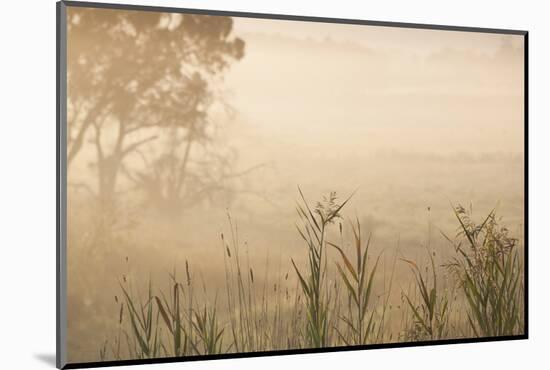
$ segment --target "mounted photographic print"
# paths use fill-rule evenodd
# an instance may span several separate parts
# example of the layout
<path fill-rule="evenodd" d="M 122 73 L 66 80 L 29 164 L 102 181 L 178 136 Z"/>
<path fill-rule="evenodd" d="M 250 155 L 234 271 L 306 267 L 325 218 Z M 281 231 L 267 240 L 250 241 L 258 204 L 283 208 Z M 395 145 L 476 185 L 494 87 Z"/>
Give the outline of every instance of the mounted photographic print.
<path fill-rule="evenodd" d="M 58 267 L 58 368 L 68 368 L 244 357 L 527 338 L 527 31 L 518 31 L 108 4 L 63 2 L 58 3 Z"/>

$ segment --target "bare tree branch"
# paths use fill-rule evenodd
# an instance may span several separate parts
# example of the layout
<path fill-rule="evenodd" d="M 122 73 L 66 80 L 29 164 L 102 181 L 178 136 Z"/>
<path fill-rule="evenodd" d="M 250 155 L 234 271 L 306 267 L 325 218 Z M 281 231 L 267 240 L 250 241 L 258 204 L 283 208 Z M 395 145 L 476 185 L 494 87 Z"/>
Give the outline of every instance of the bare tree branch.
<path fill-rule="evenodd" d="M 131 152 L 135 150 L 140 146 L 146 143 L 154 140 L 158 138 L 158 135 L 154 135 L 141 140 L 136 142 L 126 147 L 121 153 L 121 157 L 125 157 L 127 155 Z"/>

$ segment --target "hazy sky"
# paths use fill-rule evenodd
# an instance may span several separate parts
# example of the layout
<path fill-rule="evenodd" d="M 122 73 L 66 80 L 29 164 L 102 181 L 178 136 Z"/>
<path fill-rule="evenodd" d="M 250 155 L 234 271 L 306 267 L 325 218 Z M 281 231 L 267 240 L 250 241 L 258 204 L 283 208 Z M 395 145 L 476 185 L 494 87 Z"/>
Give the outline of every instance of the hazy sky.
<path fill-rule="evenodd" d="M 322 41 L 328 38 L 335 41 L 356 43 L 371 48 L 394 49 L 413 51 L 420 54 L 433 52 L 443 48 L 453 48 L 461 50 L 474 50 L 479 53 L 490 54 L 496 52 L 504 41 L 509 42 L 515 47 L 520 47 L 522 43 L 522 36 L 505 35 L 484 33 L 433 30 L 357 25 L 311 22 L 240 18 L 235 18 L 235 34 L 258 33 L 271 34 L 303 39 L 310 39 Z"/>
<path fill-rule="evenodd" d="M 235 18 L 235 33 L 246 41 L 246 56 L 232 67 L 227 76 L 227 86 L 240 119 L 258 134 L 286 141 L 297 141 L 302 145 L 329 148 L 340 153 L 353 146 L 353 152 L 369 150 L 425 151 L 438 153 L 471 152 L 475 153 L 496 152 L 522 153 L 523 147 L 523 49 L 522 36 L 465 32 L 256 19 Z"/>

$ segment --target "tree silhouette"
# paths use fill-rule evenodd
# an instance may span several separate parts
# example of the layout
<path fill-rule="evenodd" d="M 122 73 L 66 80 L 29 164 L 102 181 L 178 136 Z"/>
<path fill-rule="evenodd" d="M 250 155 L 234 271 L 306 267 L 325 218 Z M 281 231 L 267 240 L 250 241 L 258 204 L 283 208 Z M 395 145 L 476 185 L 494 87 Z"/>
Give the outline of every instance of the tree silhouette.
<path fill-rule="evenodd" d="M 181 187 L 184 182 L 191 143 L 203 138 L 206 131 L 206 109 L 212 97 L 210 92 L 212 81 L 220 77 L 232 61 L 241 59 L 244 54 L 244 41 L 231 35 L 233 23 L 230 17 L 84 8 L 70 8 L 68 14 L 68 164 L 72 163 L 88 140 L 95 149 L 96 159 L 94 167 L 97 172 L 97 194 L 103 207 L 108 207 L 114 203 L 117 180 L 122 170 L 128 172 L 124 164 L 126 158 L 139 152 L 140 147 L 159 139 L 161 129 L 176 129 L 185 130 L 185 140 L 188 149 L 179 166 L 180 172 L 174 186 Z"/>

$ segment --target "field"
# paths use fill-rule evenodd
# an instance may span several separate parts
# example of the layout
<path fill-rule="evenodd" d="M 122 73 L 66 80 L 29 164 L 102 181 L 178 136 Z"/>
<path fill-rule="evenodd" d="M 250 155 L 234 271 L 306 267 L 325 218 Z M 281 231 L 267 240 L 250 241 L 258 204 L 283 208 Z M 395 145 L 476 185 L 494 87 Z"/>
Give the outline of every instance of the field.
<path fill-rule="evenodd" d="M 89 361 L 273 350 L 441 339 L 523 334 L 523 257 L 522 226 L 513 216 L 517 214 L 513 207 L 483 205 L 481 212 L 470 204 L 465 207 L 443 201 L 424 207 L 418 204 L 403 205 L 399 197 L 388 197 L 389 207 L 401 207 L 394 216 L 377 205 L 378 214 L 356 203 L 365 196 L 360 189 L 343 197 L 331 192 L 319 196 L 318 202 L 297 188 L 286 221 L 267 223 L 261 218 L 249 218 L 246 211 L 196 211 L 190 216 L 182 215 L 181 223 L 147 219 L 145 231 L 141 226 L 112 223 L 101 229 L 102 240 L 91 240 L 84 250 L 71 251 L 70 301 L 82 311 L 72 311 L 73 353 L 79 361 Z M 423 218 L 411 211 L 423 207 Z M 516 226 L 508 230 L 506 221 L 511 219 Z M 92 232 L 75 231 L 75 235 L 88 235 Z M 76 317 L 96 318 L 80 322 Z M 84 296 L 84 303 L 78 304 L 76 298 Z M 496 168 L 491 162 L 482 166 Z"/>

